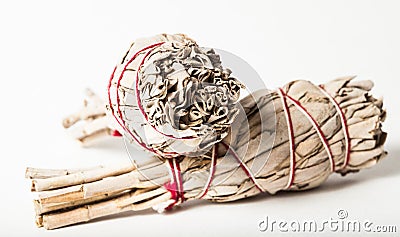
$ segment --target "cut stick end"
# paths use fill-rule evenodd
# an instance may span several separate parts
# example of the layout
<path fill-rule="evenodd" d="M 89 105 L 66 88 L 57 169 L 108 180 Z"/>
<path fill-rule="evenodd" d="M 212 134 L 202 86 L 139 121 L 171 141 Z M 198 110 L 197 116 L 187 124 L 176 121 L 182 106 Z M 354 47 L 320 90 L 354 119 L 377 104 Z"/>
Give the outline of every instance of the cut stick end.
<path fill-rule="evenodd" d="M 36 215 L 39 216 L 41 213 L 41 205 L 39 200 L 35 199 L 34 201 L 33 199 L 33 203 Z"/>
<path fill-rule="evenodd" d="M 32 180 L 31 185 L 31 191 L 33 192 L 37 192 L 38 191 L 36 187 L 36 180 Z"/>
<path fill-rule="evenodd" d="M 96 141 L 101 139 L 102 138 L 112 136 L 112 132 L 114 132 L 109 128 L 105 128 L 98 130 L 90 134 L 87 134 L 84 136 L 77 138 L 76 139 L 79 143 L 81 147 L 88 147 L 92 145 Z"/>
<path fill-rule="evenodd" d="M 28 179 L 32 179 L 32 174 L 31 176 L 32 170 L 34 168 L 28 167 L 27 167 L 25 171 L 25 178 Z"/>
<path fill-rule="evenodd" d="M 73 125 L 80 119 L 75 116 L 71 116 L 73 115 L 69 116 L 63 119 L 62 124 L 62 126 L 66 129 L 70 128 Z"/>
<path fill-rule="evenodd" d="M 43 217 L 41 215 L 37 215 L 39 216 L 36 216 L 36 218 L 35 222 L 37 226 L 37 227 L 41 228 L 39 227 L 44 227 L 43 222 Z"/>

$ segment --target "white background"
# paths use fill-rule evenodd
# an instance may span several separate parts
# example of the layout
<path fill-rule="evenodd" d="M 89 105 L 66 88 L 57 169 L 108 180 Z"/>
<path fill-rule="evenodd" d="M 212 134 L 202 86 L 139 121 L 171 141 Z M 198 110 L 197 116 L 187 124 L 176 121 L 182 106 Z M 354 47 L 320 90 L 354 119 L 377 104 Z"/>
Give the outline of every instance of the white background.
<path fill-rule="evenodd" d="M 0 236 L 143 236 L 181 236 L 189 232 L 196 236 L 216 235 L 221 236 L 265 236 L 271 234 L 258 232 L 258 223 L 267 216 L 276 220 L 324 220 L 337 217 L 338 209 L 346 209 L 353 220 L 369 220 L 378 225 L 397 225 L 399 233 L 400 193 L 399 101 L 400 71 L 400 5 L 398 1 L 240 1 L 144 1 L 67 1 L 63 3 L 54 1 L 12 1 L 0 3 L 1 131 L 1 159 Z M 89 86 L 104 96 L 108 78 L 114 66 L 134 38 L 164 33 L 184 33 L 197 40 L 200 45 L 224 49 L 242 57 L 256 69 L 269 87 L 273 88 L 295 79 L 306 79 L 319 83 L 341 76 L 358 75 L 360 79 L 371 79 L 375 81 L 374 95 L 384 97 L 389 116 L 383 127 L 389 134 L 387 146 L 390 155 L 373 168 L 343 178 L 335 174 L 321 188 L 301 193 L 282 193 L 275 196 L 265 195 L 248 200 L 227 204 L 214 204 L 203 201 L 185 205 L 169 215 L 160 215 L 153 212 L 129 213 L 86 224 L 51 231 L 35 228 L 34 214 L 28 180 L 24 180 L 25 166 L 56 168 L 79 167 L 128 159 L 121 141 L 107 140 L 90 149 L 81 148 L 65 134 L 61 125 L 62 117 L 80 108 L 83 89 Z"/>

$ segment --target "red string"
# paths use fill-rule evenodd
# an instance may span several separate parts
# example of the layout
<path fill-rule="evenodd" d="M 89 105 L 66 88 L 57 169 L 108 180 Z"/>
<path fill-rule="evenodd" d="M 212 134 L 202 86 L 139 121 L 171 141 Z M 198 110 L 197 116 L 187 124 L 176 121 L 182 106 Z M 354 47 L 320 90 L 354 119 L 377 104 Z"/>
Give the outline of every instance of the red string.
<path fill-rule="evenodd" d="M 283 90 L 279 88 L 278 92 L 281 97 L 284 110 L 287 119 L 286 119 L 288 127 L 289 133 L 290 154 L 291 161 L 290 165 L 291 165 L 290 169 L 289 180 L 286 189 L 289 189 L 293 184 L 295 176 L 295 167 L 296 163 L 295 154 L 295 148 L 294 133 L 292 120 L 291 115 Z"/>
<path fill-rule="evenodd" d="M 114 130 L 111 132 L 111 136 L 120 137 L 122 137 L 122 135 L 118 130 Z"/>
<path fill-rule="evenodd" d="M 181 203 L 185 201 L 183 184 L 181 171 L 180 168 L 180 164 L 175 157 L 172 159 L 168 159 L 168 162 L 172 177 L 170 182 L 163 185 L 171 194 L 171 198 L 175 201 L 169 205 L 165 210 L 171 210 L 176 204 Z M 200 195 L 199 199 L 203 198 L 207 193 L 214 177 L 217 157 L 218 151 L 218 144 L 215 144 L 212 154 L 212 159 L 210 169 L 210 175 L 204 189 L 202 194 Z"/>
<path fill-rule="evenodd" d="M 220 143 L 227 149 L 227 150 L 238 162 L 240 166 L 245 173 L 255 185 L 255 186 L 260 192 L 264 192 L 262 188 L 258 184 L 254 176 L 249 169 L 241 160 L 233 149 L 227 144 L 223 142 Z"/>
<path fill-rule="evenodd" d="M 118 114 L 122 121 L 121 121 L 114 115 L 114 111 L 111 103 L 111 99 L 110 90 L 115 71 L 116 71 L 116 66 L 112 74 L 108 88 L 108 94 L 111 111 L 114 117 L 118 121 L 119 125 L 123 127 L 125 131 L 127 131 L 140 146 L 149 151 L 156 154 L 166 156 L 175 157 L 179 154 L 175 152 L 164 152 L 161 154 L 157 151 L 149 147 L 133 134 L 126 126 L 124 121 L 122 119 L 122 113 L 120 108 L 120 104 L 119 89 L 121 81 L 127 68 L 138 55 L 142 52 L 146 50 L 150 49 L 145 55 L 142 60 L 137 69 L 135 88 L 136 92 L 136 97 L 139 109 L 147 122 L 147 124 L 151 126 L 154 130 L 165 136 L 169 138 L 180 140 L 187 139 L 192 139 L 196 138 L 192 136 L 182 137 L 176 137 L 172 135 L 166 134 L 160 131 L 148 121 L 148 117 L 144 110 L 141 102 L 140 97 L 138 86 L 139 80 L 139 74 L 140 68 L 144 63 L 146 59 L 155 47 L 158 47 L 166 42 L 161 42 L 146 47 L 142 49 L 137 52 L 133 56 L 127 63 L 124 67 L 119 78 L 117 82 L 116 90 L 117 110 Z"/>
<path fill-rule="evenodd" d="M 181 173 L 180 164 L 175 157 L 172 161 L 173 161 L 175 172 L 176 177 L 178 181 L 178 192 L 180 201 L 183 202 L 185 201 L 183 185 L 183 182 Z"/>
<path fill-rule="evenodd" d="M 210 174 L 206 184 L 203 190 L 203 192 L 199 195 L 199 199 L 202 199 L 208 192 L 210 186 L 213 180 L 215 174 L 216 166 L 217 157 L 218 153 L 218 149 L 219 143 L 218 143 L 214 145 L 214 148 L 212 154 L 210 170 Z"/>
<path fill-rule="evenodd" d="M 348 126 L 346 117 L 344 113 L 342 108 L 341 108 L 339 103 L 337 102 L 333 96 L 332 96 L 325 90 L 324 85 L 321 85 L 319 86 L 324 93 L 334 104 L 338 112 L 339 112 L 342 124 L 342 129 L 344 130 L 346 143 L 346 151 L 344 163 L 342 169 L 343 169 L 348 165 L 350 158 L 350 153 L 351 143 L 350 139 Z"/>
<path fill-rule="evenodd" d="M 143 143 L 126 127 L 117 117 L 114 113 L 114 109 L 112 103 L 110 90 L 112 85 L 112 81 L 114 77 L 115 72 L 117 68 L 118 67 L 115 67 L 110 78 L 108 88 L 108 98 L 111 112 L 113 116 L 120 126 L 127 132 L 128 132 L 137 143 L 138 144 L 143 148 L 153 153 L 158 154 L 155 150 L 149 147 L 148 147 Z M 116 87 L 117 93 L 117 106 L 119 106 L 119 95 L 118 96 L 119 84 L 120 84 L 118 81 L 117 89 Z M 141 51 L 145 50 L 146 48 L 139 51 L 133 56 L 129 62 L 133 61 Z M 122 119 L 122 117 L 120 113 L 119 107 L 118 108 L 119 115 Z M 120 81 L 122 78 L 122 73 L 119 79 L 119 80 Z M 126 70 L 126 65 L 125 68 Z"/>
<path fill-rule="evenodd" d="M 334 172 L 335 170 L 335 162 L 332 153 L 331 148 L 327 139 L 320 126 L 317 122 L 314 117 L 312 117 L 305 107 L 303 107 L 301 103 L 290 96 L 284 93 L 282 89 L 281 91 L 285 97 L 289 99 L 296 107 L 298 107 L 301 112 L 303 112 L 310 121 L 315 129 L 316 129 L 317 133 L 319 136 L 324 146 L 330 160 L 331 164 L 331 171 Z"/>
<path fill-rule="evenodd" d="M 120 108 L 119 87 L 122 79 L 127 68 L 140 53 L 146 50 L 151 49 L 152 49 L 161 45 L 165 43 L 164 42 L 160 42 L 152 45 L 150 45 L 142 49 L 135 53 L 133 57 L 129 60 L 122 71 L 120 76 L 117 82 L 117 92 L 116 90 L 117 107 L 118 113 L 121 119 L 122 120 L 122 113 L 120 109 Z M 146 147 L 147 149 L 148 150 L 154 153 L 160 155 L 169 156 L 175 156 L 179 154 L 172 152 L 165 152 L 162 154 L 159 153 L 159 151 L 153 149 L 148 147 L 147 145 L 141 142 L 139 142 L 139 139 L 135 138 L 135 141 L 141 145 L 142 147 Z M 125 122 L 126 121 L 122 121 L 122 122 L 125 129 L 126 130 L 128 130 L 132 137 L 133 136 L 134 136 L 132 132 L 126 127 Z M 141 105 L 140 103 L 140 99 L 137 94 L 138 102 L 139 106 Z M 150 51 L 144 56 L 142 64 L 144 60 L 148 55 Z M 140 64 L 136 71 L 139 71 L 141 65 Z M 147 118 L 146 121 L 148 122 Z"/>
<path fill-rule="evenodd" d="M 184 194 L 182 177 L 181 172 L 180 165 L 176 158 L 172 158 L 174 159 L 168 159 L 168 163 L 170 167 L 171 173 L 172 178 L 170 182 L 164 184 L 164 189 L 165 187 L 171 194 L 171 198 L 175 201 L 169 205 L 169 206 L 164 209 L 169 210 L 171 210 L 175 205 L 179 203 L 183 203 L 185 200 Z"/>

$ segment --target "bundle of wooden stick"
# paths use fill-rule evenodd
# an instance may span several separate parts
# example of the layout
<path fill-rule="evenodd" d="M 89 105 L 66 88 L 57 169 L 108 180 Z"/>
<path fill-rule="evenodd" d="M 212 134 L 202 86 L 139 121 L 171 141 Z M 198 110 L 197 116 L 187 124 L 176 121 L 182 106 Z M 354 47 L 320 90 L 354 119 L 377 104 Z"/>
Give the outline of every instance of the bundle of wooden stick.
<path fill-rule="evenodd" d="M 34 200 L 37 226 L 49 229 L 57 228 L 105 216 L 127 211 L 134 211 L 152 208 L 160 212 L 186 201 L 197 199 L 205 199 L 217 202 L 231 201 L 256 195 L 262 192 L 275 193 L 282 190 L 304 190 L 319 186 L 334 171 L 343 175 L 373 166 L 386 154 L 383 147 L 386 135 L 380 128 L 386 113 L 382 108 L 382 100 L 375 99 L 369 93 L 373 85 L 371 81 L 356 81 L 349 77 L 335 80 L 320 86 L 304 81 L 294 81 L 275 91 L 260 90 L 240 100 L 236 106 L 239 112 L 226 137 L 206 152 L 197 156 L 184 156 L 173 158 L 154 156 L 140 163 L 134 161 L 132 165 L 98 167 L 82 170 L 51 170 L 27 168 L 26 177 L 32 179 L 32 191 L 37 192 L 38 198 Z M 69 126 L 79 120 L 89 121 L 90 125 L 76 134 L 76 138 L 85 141 L 92 136 L 97 136 L 101 130 L 104 134 L 113 134 L 113 127 L 92 125 L 98 119 L 104 119 L 101 111 L 89 106 L 84 111 L 70 117 L 64 124 Z M 96 98 L 93 94 L 89 93 L 91 99 Z"/>

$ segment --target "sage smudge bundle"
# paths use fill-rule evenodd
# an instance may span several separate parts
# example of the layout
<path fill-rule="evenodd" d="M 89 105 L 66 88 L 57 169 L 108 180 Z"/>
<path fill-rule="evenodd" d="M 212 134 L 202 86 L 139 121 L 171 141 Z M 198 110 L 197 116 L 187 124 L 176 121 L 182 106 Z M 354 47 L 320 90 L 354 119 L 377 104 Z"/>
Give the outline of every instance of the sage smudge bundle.
<path fill-rule="evenodd" d="M 240 100 L 238 96 L 241 83 L 230 77 L 230 71 L 221 67 L 218 57 L 212 50 L 201 49 L 187 37 L 162 35 L 154 38 L 150 45 L 157 44 L 165 46 L 146 52 L 142 58 L 130 60 L 143 48 L 148 47 L 149 40 L 139 41 L 132 46 L 120 66 L 114 71 L 109 87 L 121 92 L 120 96 L 111 93 L 106 114 L 103 102 L 89 90 L 85 109 L 67 118 L 63 125 L 68 128 L 80 120 L 86 121 L 74 136 L 84 143 L 100 134 L 117 135 L 123 134 L 130 142 L 143 143 L 141 147 L 151 151 L 153 156 L 141 161 L 135 159 L 131 165 L 103 166 L 79 170 L 52 170 L 28 168 L 25 176 L 32 180 L 32 188 L 39 196 L 34 200 L 37 225 L 49 230 L 117 213 L 152 208 L 160 213 L 186 201 L 204 199 L 216 202 L 233 201 L 266 192 L 272 194 L 284 190 L 293 191 L 309 189 L 321 185 L 331 173 L 349 174 L 372 166 L 386 154 L 383 147 L 386 136 L 381 127 L 386 115 L 382 107 L 382 100 L 374 98 L 369 92 L 373 86 L 372 82 L 355 80 L 351 77 L 340 78 L 322 85 L 315 85 L 307 81 L 294 81 L 274 91 L 263 89 L 255 92 Z M 113 116 L 117 124 L 108 122 Z"/>
<path fill-rule="evenodd" d="M 131 140 L 131 144 L 138 144 L 144 149 L 160 155 L 173 157 L 197 153 L 208 148 L 226 136 L 228 130 L 238 111 L 234 106 L 240 95 L 240 90 L 243 86 L 238 80 L 230 76 L 231 71 L 222 67 L 220 59 L 213 49 L 199 47 L 193 40 L 183 35 L 159 35 L 154 37 L 137 40 L 127 52 L 121 63 L 117 65 L 112 75 L 108 89 L 109 95 L 109 112 L 121 126 L 116 126 L 117 130 Z"/>

